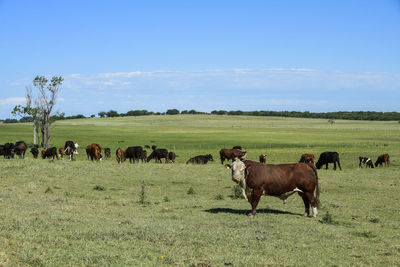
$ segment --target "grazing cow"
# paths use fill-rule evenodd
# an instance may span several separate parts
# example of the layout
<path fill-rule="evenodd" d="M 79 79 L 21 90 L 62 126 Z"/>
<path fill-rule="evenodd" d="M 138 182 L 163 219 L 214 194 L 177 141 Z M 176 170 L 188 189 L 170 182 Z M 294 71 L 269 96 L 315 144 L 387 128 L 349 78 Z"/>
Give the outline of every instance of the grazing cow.
<path fill-rule="evenodd" d="M 65 152 L 65 155 L 69 156 L 69 159 L 70 161 L 73 160 L 73 156 L 75 151 L 76 150 L 75 145 L 73 141 L 66 141 L 65 144 L 64 148 Z"/>
<path fill-rule="evenodd" d="M 89 158 L 89 155 L 92 162 L 94 158 L 97 161 L 102 160 L 101 150 L 102 150 L 100 145 L 98 144 L 92 144 L 86 147 L 86 151 L 88 155 Z"/>
<path fill-rule="evenodd" d="M 155 148 L 147 159 L 146 161 L 148 162 L 152 159 L 155 159 L 156 162 L 162 163 L 161 159 L 164 158 L 165 158 L 165 163 L 168 163 L 168 158 L 167 160 L 168 155 L 168 151 L 167 149 L 157 148 L 156 150 Z"/>
<path fill-rule="evenodd" d="M 375 167 L 377 167 L 379 164 L 382 168 L 383 164 L 381 163 L 385 163 L 385 166 L 389 167 L 390 163 L 390 159 L 389 154 L 385 153 L 387 154 L 383 154 L 379 156 L 378 157 L 375 163 Z"/>
<path fill-rule="evenodd" d="M 174 163 L 177 156 L 174 152 L 170 151 L 169 153 L 168 151 L 167 158 L 168 162 L 173 163 Z"/>
<path fill-rule="evenodd" d="M 25 155 L 25 153 L 28 147 L 27 146 L 25 142 L 23 141 L 19 141 L 15 143 L 14 150 L 15 154 L 19 156 L 19 158 L 20 158 L 24 159 Z"/>
<path fill-rule="evenodd" d="M 246 151 L 242 151 L 237 149 L 221 149 L 219 153 L 220 153 L 220 156 L 221 164 L 223 164 L 226 158 L 227 160 L 231 159 L 232 161 L 232 162 L 237 158 L 241 159 L 245 159 L 247 154 Z"/>
<path fill-rule="evenodd" d="M 234 147 L 231 149 L 235 149 L 242 150 L 242 146 L 233 146 Z"/>
<path fill-rule="evenodd" d="M 187 164 L 191 163 L 196 164 L 207 164 L 208 161 L 214 161 L 212 155 L 210 154 L 206 154 L 208 155 L 199 155 L 191 158 L 185 163 Z"/>
<path fill-rule="evenodd" d="M 140 158 L 141 160 L 143 148 L 140 146 L 131 146 L 133 147 L 128 147 L 125 151 L 124 157 L 129 159 L 129 162 L 132 163 L 139 162 Z"/>
<path fill-rule="evenodd" d="M 7 159 L 14 158 L 14 143 L 8 143 L 4 144 L 4 157 Z"/>
<path fill-rule="evenodd" d="M 104 148 L 105 157 L 108 158 L 112 157 L 111 156 L 111 149 L 109 148 Z"/>
<path fill-rule="evenodd" d="M 38 157 L 39 152 L 38 148 L 34 147 L 30 149 L 30 151 L 35 159 Z"/>
<path fill-rule="evenodd" d="M 360 156 L 359 159 L 359 168 L 361 168 L 363 164 L 364 166 L 365 164 L 365 166 L 370 168 L 374 168 L 374 166 L 371 159 L 369 158 Z"/>
<path fill-rule="evenodd" d="M 124 157 L 125 151 L 120 148 L 117 148 L 116 153 L 116 159 L 118 163 L 119 164 L 123 162 L 124 160 L 125 162 L 125 155 Z"/>
<path fill-rule="evenodd" d="M 237 159 L 230 165 L 228 164 L 224 165 L 232 170 L 232 180 L 241 186 L 245 197 L 251 203 L 252 209 L 251 215 L 255 215 L 258 203 L 262 195 L 266 195 L 275 196 L 285 200 L 297 191 L 303 200 L 305 208 L 305 216 L 310 216 L 310 203 L 312 208 L 313 217 L 317 216 L 317 209 L 319 201 L 319 191 L 317 171 L 313 165 L 303 163 L 285 164 L 271 165 L 273 164 L 263 164 L 248 160 L 242 160 Z M 316 190 L 316 195 L 314 198 L 314 190 Z"/>
<path fill-rule="evenodd" d="M 315 156 L 312 154 L 302 154 L 300 159 L 299 162 L 314 164 L 313 165 L 315 164 Z"/>
<path fill-rule="evenodd" d="M 43 150 L 41 151 L 42 157 L 42 159 L 48 158 L 52 158 L 53 162 L 55 157 L 56 157 L 58 161 L 59 157 L 58 159 L 57 149 L 56 147 L 52 147 L 45 150 Z"/>
<path fill-rule="evenodd" d="M 266 164 L 266 155 L 265 154 L 261 154 L 259 157 L 259 162 L 262 163 Z"/>
<path fill-rule="evenodd" d="M 332 169 L 336 170 L 336 163 L 337 163 L 340 170 L 341 170 L 341 167 L 339 158 L 339 154 L 336 152 L 323 152 L 322 154 L 321 152 L 319 159 L 316 164 L 316 168 L 319 169 L 320 169 L 322 165 L 326 165 L 326 169 L 328 169 L 328 163 L 334 163 L 334 168 Z"/>
<path fill-rule="evenodd" d="M 141 159 L 142 163 L 146 163 L 147 157 L 147 151 L 145 150 L 143 150 L 141 154 Z"/>

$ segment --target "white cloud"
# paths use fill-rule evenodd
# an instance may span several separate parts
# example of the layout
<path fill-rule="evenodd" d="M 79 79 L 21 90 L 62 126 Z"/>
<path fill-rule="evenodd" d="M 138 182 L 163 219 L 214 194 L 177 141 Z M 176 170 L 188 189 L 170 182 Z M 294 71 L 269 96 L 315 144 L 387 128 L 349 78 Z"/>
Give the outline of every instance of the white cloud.
<path fill-rule="evenodd" d="M 24 97 L 9 97 L 11 98 L 1 99 L 0 100 L 0 105 L 7 105 L 11 106 L 12 105 L 16 105 L 23 104 L 26 100 L 26 98 Z"/>

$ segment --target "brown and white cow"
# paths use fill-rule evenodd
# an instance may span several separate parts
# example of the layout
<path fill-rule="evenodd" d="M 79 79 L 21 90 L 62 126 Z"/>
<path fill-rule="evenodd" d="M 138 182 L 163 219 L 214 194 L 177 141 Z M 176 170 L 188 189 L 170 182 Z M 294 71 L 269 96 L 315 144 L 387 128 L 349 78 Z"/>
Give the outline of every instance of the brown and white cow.
<path fill-rule="evenodd" d="M 125 162 L 125 151 L 120 148 L 119 147 L 116 151 L 116 159 L 118 163 L 119 164 L 123 162 L 124 160 Z"/>
<path fill-rule="evenodd" d="M 259 157 L 259 162 L 262 163 L 266 164 L 266 155 L 265 154 L 261 154 Z"/>
<path fill-rule="evenodd" d="M 221 163 L 222 165 L 224 163 L 225 159 L 234 161 L 236 159 L 245 159 L 247 154 L 247 152 L 236 149 L 221 149 L 219 153 L 220 153 L 220 157 Z"/>
<path fill-rule="evenodd" d="M 302 154 L 300 159 L 299 162 L 314 164 L 315 166 L 315 160 L 316 160 L 314 155 L 312 154 Z"/>
<path fill-rule="evenodd" d="M 390 163 L 390 159 L 389 154 L 385 153 L 387 154 L 383 154 L 379 156 L 378 157 L 375 163 L 375 167 L 377 167 L 379 165 L 382 167 L 383 166 L 382 163 L 385 163 L 385 166 L 389 167 Z"/>
<path fill-rule="evenodd" d="M 371 159 L 367 157 L 364 157 L 360 156 L 359 159 L 359 168 L 361 168 L 364 164 L 367 167 L 371 168 L 375 168 L 374 167 L 373 163 Z"/>
<path fill-rule="evenodd" d="M 288 197 L 296 192 L 302 197 L 305 208 L 305 216 L 310 215 L 310 204 L 312 208 L 313 217 L 317 216 L 317 209 L 319 201 L 319 194 L 318 177 L 316 169 L 313 165 L 304 163 L 284 164 L 273 165 L 271 164 L 263 164 L 248 160 L 242 160 L 236 159 L 231 165 L 227 164 L 225 166 L 232 169 L 232 180 L 237 183 L 242 187 L 244 194 L 252 207 L 252 211 L 250 215 L 255 215 L 258 203 L 262 195 L 276 196 L 283 200 L 287 199 Z M 314 198 L 314 191 L 316 191 L 316 195 Z"/>

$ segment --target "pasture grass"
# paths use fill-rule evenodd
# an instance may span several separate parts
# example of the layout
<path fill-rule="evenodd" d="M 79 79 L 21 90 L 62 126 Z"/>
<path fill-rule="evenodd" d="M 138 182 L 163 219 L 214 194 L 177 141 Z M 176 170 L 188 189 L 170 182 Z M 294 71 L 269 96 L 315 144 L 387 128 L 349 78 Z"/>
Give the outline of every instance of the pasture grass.
<path fill-rule="evenodd" d="M 0 265 L 71 266 L 83 265 L 140 266 L 168 265 L 179 266 L 395 266 L 400 264 L 400 218 L 399 161 L 400 153 L 399 124 L 395 122 L 337 121 L 332 126 L 326 120 L 238 116 L 182 115 L 176 116 L 156 116 L 74 120 L 57 122 L 52 125 L 52 143 L 60 148 L 66 140 L 73 140 L 81 145 L 76 161 L 33 159 L 29 153 L 25 159 L 0 160 Z M 218 150 L 224 146 L 242 145 L 248 152 L 248 158 L 257 160 L 259 154 L 266 153 L 268 163 L 297 162 L 302 153 L 313 153 L 317 156 L 324 151 L 336 151 L 340 153 L 343 171 L 318 170 L 321 193 L 321 203 L 318 218 L 307 218 L 302 216 L 304 210 L 301 198 L 294 194 L 284 205 L 280 199 L 266 196 L 261 199 L 256 217 L 247 217 L 251 207 L 241 196 L 231 179 L 230 172 L 219 163 Z M 98 143 L 115 151 L 117 147 L 125 148 L 132 145 L 156 145 L 175 151 L 178 156 L 175 164 L 130 164 L 126 162 L 118 166 L 113 153 L 112 158 L 97 162 L 88 162 L 83 147 L 92 143 Z M 0 143 L 31 139 L 31 124 L 0 125 Z M 358 156 L 368 156 L 374 160 L 381 153 L 390 153 L 392 166 L 372 169 L 358 168 Z M 193 155 L 212 153 L 215 161 L 205 165 L 183 164 Z"/>

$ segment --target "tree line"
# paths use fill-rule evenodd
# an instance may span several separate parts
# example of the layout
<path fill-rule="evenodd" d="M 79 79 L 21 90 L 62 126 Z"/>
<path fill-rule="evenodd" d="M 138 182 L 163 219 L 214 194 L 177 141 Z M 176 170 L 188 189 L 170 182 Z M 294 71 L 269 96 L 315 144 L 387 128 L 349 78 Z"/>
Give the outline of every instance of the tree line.
<path fill-rule="evenodd" d="M 125 113 L 119 113 L 114 110 L 98 112 L 97 117 L 103 118 L 134 116 L 161 115 L 197 114 L 228 115 L 267 116 L 269 116 L 303 118 L 315 118 L 333 120 L 337 119 L 350 120 L 360 120 L 383 121 L 400 121 L 400 112 L 386 112 L 364 111 L 350 111 L 328 112 L 321 112 L 319 113 L 306 111 L 302 112 L 296 111 L 248 111 L 234 110 L 230 111 L 224 110 L 214 110 L 210 112 L 202 112 L 194 110 L 184 110 L 180 111 L 176 109 L 169 109 L 165 112 L 151 112 L 153 111 L 143 110 L 131 110 Z M 87 117 L 81 114 L 69 116 L 65 116 L 65 113 L 60 113 L 50 117 L 50 121 L 53 122 L 59 120 L 74 119 L 93 118 L 97 116 L 94 114 Z M 9 119 L 3 120 L 3 123 L 32 122 L 35 120 L 29 116 L 25 116 L 20 119 Z"/>

